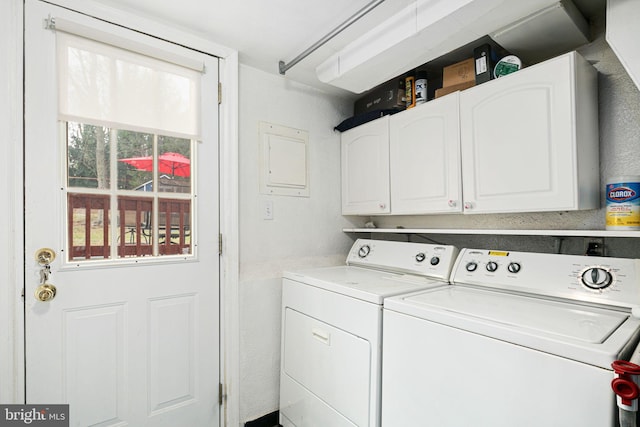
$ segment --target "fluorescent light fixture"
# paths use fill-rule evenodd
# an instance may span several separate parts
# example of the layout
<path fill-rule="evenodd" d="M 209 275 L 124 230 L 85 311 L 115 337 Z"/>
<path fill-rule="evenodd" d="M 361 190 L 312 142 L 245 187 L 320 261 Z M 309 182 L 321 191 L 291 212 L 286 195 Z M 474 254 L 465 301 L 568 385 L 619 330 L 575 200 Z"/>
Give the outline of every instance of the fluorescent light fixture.
<path fill-rule="evenodd" d="M 557 0 L 532 0 L 524 1 L 502 0 L 418 0 L 366 33 L 326 60 L 316 68 L 316 74 L 320 81 L 357 93 L 361 93 L 429 61 L 437 58 L 451 51 L 557 2 Z"/>

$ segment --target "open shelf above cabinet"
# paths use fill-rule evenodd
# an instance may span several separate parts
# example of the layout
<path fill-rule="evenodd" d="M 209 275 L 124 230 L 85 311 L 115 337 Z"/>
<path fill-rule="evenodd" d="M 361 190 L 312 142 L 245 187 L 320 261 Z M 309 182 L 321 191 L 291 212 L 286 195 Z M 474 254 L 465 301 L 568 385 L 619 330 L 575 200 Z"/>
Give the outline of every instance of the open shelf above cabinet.
<path fill-rule="evenodd" d="M 547 236 L 592 237 L 625 238 L 640 238 L 640 231 L 588 230 L 564 230 L 546 229 L 542 230 L 508 229 L 438 229 L 408 228 L 345 228 L 342 232 L 349 233 L 373 233 L 396 234 L 454 234 L 458 235 L 462 234 L 475 235 L 503 235 L 526 236 Z"/>

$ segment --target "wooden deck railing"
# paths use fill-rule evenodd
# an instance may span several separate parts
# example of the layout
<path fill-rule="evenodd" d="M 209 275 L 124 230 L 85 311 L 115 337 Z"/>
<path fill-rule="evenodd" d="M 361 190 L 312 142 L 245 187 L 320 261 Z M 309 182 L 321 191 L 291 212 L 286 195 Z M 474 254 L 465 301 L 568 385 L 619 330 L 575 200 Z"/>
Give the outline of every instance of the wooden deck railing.
<path fill-rule="evenodd" d="M 149 256 L 153 254 L 153 238 L 157 235 L 158 241 L 158 251 L 160 255 L 181 254 L 191 254 L 190 200 L 174 199 L 159 199 L 157 234 L 152 224 L 153 198 L 147 197 L 119 196 L 117 209 L 118 215 L 118 230 L 117 235 L 118 257 Z M 109 216 L 111 212 L 109 196 L 81 194 L 68 194 L 68 210 L 70 253 L 69 260 L 105 259 L 110 257 L 110 239 Z"/>

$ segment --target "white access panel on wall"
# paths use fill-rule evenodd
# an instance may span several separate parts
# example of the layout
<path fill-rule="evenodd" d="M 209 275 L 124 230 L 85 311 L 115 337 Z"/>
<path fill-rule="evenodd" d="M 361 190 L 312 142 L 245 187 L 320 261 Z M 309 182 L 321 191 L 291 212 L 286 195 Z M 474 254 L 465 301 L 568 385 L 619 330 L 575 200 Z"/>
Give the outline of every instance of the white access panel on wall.
<path fill-rule="evenodd" d="M 309 141 L 308 132 L 279 125 L 261 122 L 259 131 L 260 153 L 260 176 L 261 194 L 309 197 L 310 192 L 309 182 L 308 157 L 309 150 L 308 145 Z"/>
<path fill-rule="evenodd" d="M 454 213 L 462 211 L 462 192 L 459 131 L 459 92 L 429 102 L 390 117 L 390 157 L 392 214 L 400 214 Z"/>

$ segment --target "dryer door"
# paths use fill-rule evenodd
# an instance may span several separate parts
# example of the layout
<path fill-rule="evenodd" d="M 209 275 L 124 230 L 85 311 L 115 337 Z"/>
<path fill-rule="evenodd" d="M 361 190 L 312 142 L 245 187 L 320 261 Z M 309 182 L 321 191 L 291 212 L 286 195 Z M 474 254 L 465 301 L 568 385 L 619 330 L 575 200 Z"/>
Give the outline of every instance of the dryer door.
<path fill-rule="evenodd" d="M 322 425 L 341 426 L 368 426 L 371 358 L 371 347 L 369 342 L 359 337 L 286 307 L 284 313 L 283 372 L 281 386 L 281 412 L 295 425 L 318 426 Z"/>

